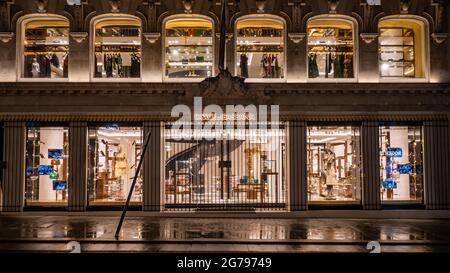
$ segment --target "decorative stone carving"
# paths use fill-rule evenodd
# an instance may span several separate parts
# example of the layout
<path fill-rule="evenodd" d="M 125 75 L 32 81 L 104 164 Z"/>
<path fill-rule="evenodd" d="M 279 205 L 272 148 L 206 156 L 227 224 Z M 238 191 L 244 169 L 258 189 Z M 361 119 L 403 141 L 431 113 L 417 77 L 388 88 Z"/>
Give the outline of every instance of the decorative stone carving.
<path fill-rule="evenodd" d="M 265 13 L 266 0 L 256 0 L 257 13 L 261 13 L 259 14 Z"/>
<path fill-rule="evenodd" d="M 195 0 L 183 0 L 182 2 L 184 6 L 185 10 L 184 11 L 185 13 L 190 14 L 192 13 L 192 8 L 194 1 Z"/>
<path fill-rule="evenodd" d="M 450 38 L 450 33 L 432 33 L 431 36 L 434 42 L 438 44 L 440 44 L 444 42 L 449 36 Z"/>
<path fill-rule="evenodd" d="M 146 40 L 152 44 L 156 43 L 157 40 L 161 37 L 161 33 L 143 33 L 143 35 L 146 39 Z"/>
<path fill-rule="evenodd" d="M 401 7 L 400 13 L 404 14 L 408 14 L 409 12 L 409 10 L 410 0 L 401 0 L 400 3 L 400 9 Z"/>
<path fill-rule="evenodd" d="M 329 13 L 335 14 L 337 12 L 336 10 L 339 3 L 339 0 L 328 0 L 329 8 Z"/>
<path fill-rule="evenodd" d="M 114 13 L 119 13 L 120 11 L 120 0 L 110 0 L 109 3 L 111 7 L 111 12 Z"/>
<path fill-rule="evenodd" d="M 288 33 L 288 37 L 290 38 L 293 43 L 297 44 L 304 40 L 305 36 L 306 38 L 306 33 Z"/>
<path fill-rule="evenodd" d="M 376 33 L 361 33 L 360 36 L 365 43 L 368 44 L 372 43 L 378 36 L 378 34 Z"/>
<path fill-rule="evenodd" d="M 81 43 L 88 37 L 88 33 L 86 32 L 71 32 L 70 35 L 77 43 Z"/>
<path fill-rule="evenodd" d="M 14 33 L 12 32 L 0 32 L 0 39 L 3 43 L 7 43 L 14 37 Z"/>
<path fill-rule="evenodd" d="M 37 9 L 38 13 L 46 13 L 47 11 L 47 0 L 37 0 L 36 5 L 37 5 Z"/>

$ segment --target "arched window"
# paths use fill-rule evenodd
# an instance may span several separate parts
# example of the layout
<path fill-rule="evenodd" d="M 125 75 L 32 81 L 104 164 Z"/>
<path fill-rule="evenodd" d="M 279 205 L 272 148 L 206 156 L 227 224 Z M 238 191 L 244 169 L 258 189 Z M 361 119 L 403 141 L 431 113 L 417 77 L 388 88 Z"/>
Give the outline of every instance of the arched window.
<path fill-rule="evenodd" d="M 308 54 L 308 78 L 324 80 L 329 79 L 356 79 L 357 70 L 355 56 L 356 56 L 355 33 L 358 33 L 355 29 L 356 24 L 352 19 L 344 17 L 323 17 L 321 16 L 310 19 L 308 23 L 308 44 L 307 48 Z"/>
<path fill-rule="evenodd" d="M 61 16 L 53 15 L 43 16 L 37 15 L 31 16 L 21 21 L 21 37 L 20 41 L 23 54 L 18 55 L 21 60 L 21 66 L 20 77 L 28 79 L 63 79 L 68 77 L 69 33 L 69 24 L 68 20 Z"/>
<path fill-rule="evenodd" d="M 164 76 L 167 79 L 174 79 L 179 78 L 188 79 L 203 78 L 212 76 L 213 72 L 214 57 L 213 36 L 213 23 L 211 20 L 197 16 L 193 17 L 180 17 L 166 20 L 164 24 L 165 34 L 165 40 L 164 45 L 165 49 Z"/>
<path fill-rule="evenodd" d="M 285 79 L 285 23 L 281 18 L 264 15 L 264 17 L 259 17 L 250 16 L 239 19 L 236 24 L 236 54 L 235 58 L 236 68 L 236 74 L 244 78 L 257 79 Z"/>
<path fill-rule="evenodd" d="M 381 20 L 378 25 L 379 29 L 379 55 L 380 77 L 383 79 L 392 79 L 398 78 L 409 79 L 418 78 L 425 79 L 428 77 L 426 61 L 426 28 L 426 21 L 417 19 L 407 18 L 387 18 Z"/>
<path fill-rule="evenodd" d="M 127 15 L 105 15 L 94 20 L 93 29 L 93 53 L 94 63 L 92 76 L 98 79 L 105 78 L 109 79 L 114 78 L 119 78 L 123 79 L 132 78 L 141 78 L 141 23 L 139 19 L 135 17 Z"/>

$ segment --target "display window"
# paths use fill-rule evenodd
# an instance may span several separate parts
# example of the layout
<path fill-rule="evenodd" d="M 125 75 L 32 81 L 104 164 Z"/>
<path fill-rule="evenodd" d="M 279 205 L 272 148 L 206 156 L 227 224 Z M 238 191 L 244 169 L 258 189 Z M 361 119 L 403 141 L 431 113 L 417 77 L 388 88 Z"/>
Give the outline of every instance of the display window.
<path fill-rule="evenodd" d="M 422 126 L 382 126 L 380 129 L 380 166 L 381 198 L 382 202 L 397 201 L 418 202 L 422 202 L 423 196 L 423 155 Z"/>
<path fill-rule="evenodd" d="M 286 204 L 286 196 L 287 192 L 285 166 L 286 168 L 286 139 L 284 125 L 277 129 L 270 129 L 260 133 L 254 134 L 247 130 L 231 133 L 217 131 L 211 135 L 209 140 L 193 138 L 201 133 L 194 130 L 184 135 L 172 131 L 167 123 L 164 135 L 164 200 L 166 209 L 175 208 L 188 208 L 195 209 L 221 207 L 253 209 L 284 209 Z"/>
<path fill-rule="evenodd" d="M 128 197 L 141 155 L 142 149 L 142 127 L 120 127 L 116 125 L 111 125 L 103 127 L 89 127 L 88 174 L 88 193 L 90 205 L 97 205 L 119 203 L 124 203 Z M 139 173 L 132 195 L 131 202 L 142 202 L 143 193 L 142 172 Z"/>
<path fill-rule="evenodd" d="M 355 41 L 354 37 L 355 33 L 354 24 L 351 20 L 332 18 L 324 18 L 322 19 L 313 19 L 309 21 L 307 33 L 308 37 L 307 47 L 308 69 L 308 79 L 351 79 L 355 78 Z"/>
<path fill-rule="evenodd" d="M 307 128 L 307 163 L 308 185 L 308 200 L 311 202 L 322 202 L 326 203 L 341 202 L 354 202 L 359 203 L 361 199 L 361 158 L 360 135 L 359 127 L 343 126 L 313 126 Z"/>
<path fill-rule="evenodd" d="M 239 19 L 236 24 L 236 67 L 237 75 L 245 78 L 258 79 L 285 79 L 285 23 L 280 19 L 260 18 L 244 17 L 243 19 Z"/>
<path fill-rule="evenodd" d="M 214 52 L 213 41 L 213 25 L 212 21 L 206 19 L 189 17 L 185 18 L 172 19 L 165 22 L 165 70 L 165 78 L 202 78 L 211 77 L 213 73 Z"/>
<path fill-rule="evenodd" d="M 424 38 L 424 25 L 420 20 L 406 19 L 386 19 L 379 22 L 379 54 L 380 76 L 383 78 L 426 78 L 425 71 L 426 66 L 424 60 L 425 49 Z"/>
<path fill-rule="evenodd" d="M 23 46 L 23 61 L 21 78 L 35 78 L 62 79 L 68 77 L 69 45 L 69 21 L 61 19 L 37 19 L 35 20 L 28 20 L 24 21 L 22 34 Z"/>
<path fill-rule="evenodd" d="M 26 134 L 26 187 L 25 191 L 26 203 L 28 205 L 50 204 L 63 205 L 67 204 L 68 196 L 68 173 L 69 149 L 68 128 L 60 127 L 28 127 Z"/>
<path fill-rule="evenodd" d="M 139 20 L 135 19 L 119 18 L 114 18 L 95 21 L 94 27 L 94 78 L 141 78 L 141 24 Z"/>

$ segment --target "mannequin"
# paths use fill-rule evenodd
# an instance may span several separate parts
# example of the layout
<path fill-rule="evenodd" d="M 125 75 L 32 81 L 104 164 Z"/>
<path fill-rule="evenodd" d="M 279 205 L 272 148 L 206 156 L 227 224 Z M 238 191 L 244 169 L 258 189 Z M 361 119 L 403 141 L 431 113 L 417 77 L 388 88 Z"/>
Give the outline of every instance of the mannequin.
<path fill-rule="evenodd" d="M 32 77 L 35 78 L 39 78 L 40 71 L 40 67 L 39 63 L 38 63 L 36 58 L 33 58 L 32 67 Z"/>
<path fill-rule="evenodd" d="M 336 172 L 335 174 L 336 166 L 336 159 L 335 154 L 332 150 L 331 148 L 331 144 L 326 144 L 326 145 L 322 153 L 323 169 L 323 170 L 325 177 L 325 183 L 327 187 L 327 194 L 326 199 L 329 200 L 335 200 L 336 198 L 333 193 L 333 188 L 336 184 Z"/>

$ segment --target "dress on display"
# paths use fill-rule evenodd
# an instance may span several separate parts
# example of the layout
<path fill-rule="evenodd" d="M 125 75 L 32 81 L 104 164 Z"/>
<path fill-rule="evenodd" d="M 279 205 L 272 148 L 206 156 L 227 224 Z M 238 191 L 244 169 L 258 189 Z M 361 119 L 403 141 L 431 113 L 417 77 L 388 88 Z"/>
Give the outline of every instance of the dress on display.
<path fill-rule="evenodd" d="M 241 54 L 240 56 L 240 60 L 241 76 L 245 78 L 247 78 L 249 77 L 248 72 L 248 58 L 246 54 Z"/>

